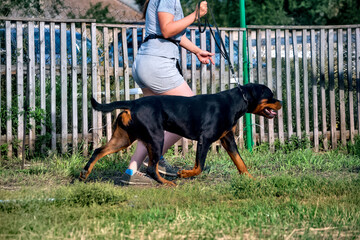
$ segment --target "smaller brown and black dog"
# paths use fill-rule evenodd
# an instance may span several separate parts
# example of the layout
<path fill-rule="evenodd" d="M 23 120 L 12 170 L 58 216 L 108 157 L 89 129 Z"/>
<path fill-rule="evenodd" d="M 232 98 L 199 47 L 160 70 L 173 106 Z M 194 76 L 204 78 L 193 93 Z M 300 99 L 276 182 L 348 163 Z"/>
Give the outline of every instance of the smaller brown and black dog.
<path fill-rule="evenodd" d="M 276 116 L 276 111 L 282 107 L 280 101 L 274 98 L 272 91 L 264 85 L 258 84 L 248 84 L 215 94 L 199 95 L 191 97 L 171 96 L 150 96 L 131 101 L 119 101 L 106 104 L 101 104 L 92 99 L 92 105 L 95 110 L 106 112 L 110 112 L 116 109 L 126 109 L 118 115 L 114 127 L 114 131 L 111 140 L 104 146 L 96 149 L 80 175 L 80 179 L 85 180 L 98 160 L 106 155 L 117 152 L 128 147 L 136 140 L 142 141 L 147 149 L 149 157 L 147 172 L 150 176 L 160 183 L 174 185 L 174 183 L 165 179 L 159 174 L 157 166 L 162 153 L 164 137 L 164 130 L 175 133 L 186 138 L 198 141 L 195 165 L 192 170 L 182 170 L 177 173 L 179 177 L 186 178 L 199 175 L 204 168 L 207 153 L 212 143 L 220 139 L 221 143 L 236 166 L 240 174 L 246 174 L 251 177 L 238 151 L 233 132 L 237 122 L 245 113 L 251 113 L 263 116 L 270 119 Z"/>

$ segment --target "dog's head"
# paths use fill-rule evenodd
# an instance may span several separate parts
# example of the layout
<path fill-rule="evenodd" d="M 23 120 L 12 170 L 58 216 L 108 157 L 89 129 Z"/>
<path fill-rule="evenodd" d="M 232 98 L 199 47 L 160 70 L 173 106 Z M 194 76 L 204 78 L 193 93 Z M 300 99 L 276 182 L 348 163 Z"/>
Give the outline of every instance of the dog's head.
<path fill-rule="evenodd" d="M 274 98 L 274 94 L 273 93 L 267 86 L 261 84 L 257 84 L 251 83 L 253 84 L 248 84 L 244 86 L 243 86 L 245 90 L 247 93 L 249 104 L 248 109 L 248 113 L 251 113 L 263 116 L 270 119 L 274 118 L 276 115 L 278 110 L 281 109 L 282 105 L 280 101 Z"/>

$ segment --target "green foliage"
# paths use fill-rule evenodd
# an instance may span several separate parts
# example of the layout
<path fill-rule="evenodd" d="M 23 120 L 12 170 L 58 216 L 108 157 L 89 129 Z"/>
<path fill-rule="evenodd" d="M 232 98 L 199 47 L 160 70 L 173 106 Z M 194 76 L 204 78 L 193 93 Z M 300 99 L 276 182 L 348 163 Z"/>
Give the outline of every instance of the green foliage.
<path fill-rule="evenodd" d="M 41 0 L 2 0 L 1 5 L 0 12 L 0 16 L 7 16 L 13 12 L 16 11 L 18 15 L 19 13 L 23 16 L 40 16 L 44 13 L 43 8 L 43 1 Z M 63 1 L 61 0 L 46 0 L 51 2 L 52 3 L 48 5 L 53 7 L 49 13 L 55 16 L 59 13 L 59 9 L 63 6 Z"/>
<path fill-rule="evenodd" d="M 29 14 L 34 15 L 38 13 L 42 13 L 41 4 L 40 0 L 5 0 L 3 1 L 2 2 L 2 6 L 0 9 L 0 15 L 2 16 L 6 16 L 10 14 L 13 10 L 14 8 L 19 10 L 22 9 L 26 9 Z"/>
<path fill-rule="evenodd" d="M 353 0 L 304 0 L 253 0 L 251 1 L 245 1 L 246 17 L 246 21 L 248 25 L 315 25 L 356 24 L 360 23 L 360 15 L 358 14 L 360 10 L 360 5 L 359 1 Z M 240 26 L 240 11 L 239 0 L 234 1 L 228 0 L 213 0 L 208 2 L 214 13 L 217 22 L 219 26 L 234 27 Z M 194 11 L 196 4 L 200 1 L 195 0 L 181 1 L 185 15 Z"/>
<path fill-rule="evenodd" d="M 254 1 L 246 1 L 246 20 L 248 25 L 289 25 L 294 24 L 295 19 L 291 18 L 285 8 L 285 1 L 283 0 L 266 1 L 262 0 L 256 0 Z"/>
<path fill-rule="evenodd" d="M 320 1 L 316 0 L 308 0 L 304 1 L 296 0 L 285 2 L 284 6 L 290 18 L 294 19 L 293 23 L 297 25 L 307 25 L 311 24 L 318 25 L 346 24 L 355 24 L 360 22 L 360 17 L 358 13 L 360 9 L 360 2 L 353 0 L 324 0 Z"/>
<path fill-rule="evenodd" d="M 51 122 L 50 113 L 46 114 L 44 109 L 39 108 L 38 106 L 33 109 L 28 109 L 26 117 L 26 131 L 27 136 L 29 133 L 30 129 L 35 129 L 35 132 L 40 133 L 43 127 L 44 127 L 50 130 L 43 135 L 36 138 L 36 145 L 35 145 L 37 153 L 41 153 L 40 149 L 42 144 L 48 143 L 50 141 L 51 137 L 50 131 L 52 127 Z M 10 109 L 2 108 L 0 109 L 1 127 L 2 129 L 6 129 L 7 120 L 11 120 L 12 124 L 12 132 L 16 134 L 19 123 L 19 116 L 25 117 L 25 110 L 20 111 L 18 107 L 18 98 L 16 97 L 12 99 L 12 104 Z M 13 139 L 12 144 L 15 150 L 19 147 L 20 140 L 16 138 L 17 136 Z M 38 87 L 36 90 L 37 96 L 40 96 L 40 90 Z M 33 126 L 30 122 L 30 118 L 36 122 Z M 13 89 L 15 96 L 16 94 L 16 89 Z M 25 96 L 23 102 L 26 102 Z M 24 136 L 20 136 L 21 139 Z"/>
<path fill-rule="evenodd" d="M 358 13 L 360 9 L 360 5 L 358 1 L 354 0 L 320 0 L 322 1 L 314 0 L 277 0 L 273 1 L 259 0 L 253 1 L 246 1 L 247 24 L 272 25 L 319 25 L 342 24 L 355 24 L 360 22 L 360 17 Z"/>
<path fill-rule="evenodd" d="M 308 149 L 311 144 L 310 140 L 306 137 L 302 138 L 297 137 L 296 135 L 292 135 L 288 141 L 287 140 L 285 144 L 281 144 L 279 140 L 277 139 L 275 142 L 275 149 L 284 153 L 290 153 L 296 150 L 303 149 Z"/>
<path fill-rule="evenodd" d="M 349 154 L 353 154 L 352 155 L 360 157 L 360 136 L 356 136 L 354 140 L 354 143 L 349 142 L 348 144 L 348 148 Z M 360 166 L 359 167 L 360 169 Z"/>

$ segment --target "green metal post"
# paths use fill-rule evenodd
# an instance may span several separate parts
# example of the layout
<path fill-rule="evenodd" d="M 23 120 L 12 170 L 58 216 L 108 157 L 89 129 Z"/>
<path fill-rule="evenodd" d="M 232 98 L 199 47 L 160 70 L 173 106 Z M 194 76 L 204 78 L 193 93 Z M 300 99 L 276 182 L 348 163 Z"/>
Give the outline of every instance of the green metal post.
<path fill-rule="evenodd" d="M 243 72 L 244 84 L 245 84 L 249 83 L 248 68 L 247 44 L 247 38 L 246 31 L 244 31 L 243 36 Z M 254 144 L 253 141 L 252 134 L 252 130 L 251 128 L 252 124 L 251 115 L 248 113 L 245 114 L 246 128 L 246 132 L 247 146 L 249 151 L 251 152 Z M 245 0 L 240 0 L 240 27 L 242 28 L 246 28 L 245 11 Z"/>

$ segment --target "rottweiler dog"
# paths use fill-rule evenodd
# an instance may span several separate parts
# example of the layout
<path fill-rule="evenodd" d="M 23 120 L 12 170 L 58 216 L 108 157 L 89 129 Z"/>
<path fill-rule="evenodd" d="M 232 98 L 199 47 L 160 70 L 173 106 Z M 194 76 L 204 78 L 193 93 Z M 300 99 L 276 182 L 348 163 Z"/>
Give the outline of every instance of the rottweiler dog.
<path fill-rule="evenodd" d="M 232 89 L 214 94 L 197 95 L 192 97 L 172 96 L 150 96 L 131 101 L 118 101 L 106 104 L 100 104 L 92 97 L 91 102 L 95 110 L 103 112 L 110 112 L 116 109 L 124 109 L 118 116 L 114 124 L 114 129 L 112 137 L 106 145 L 96 149 L 80 175 L 80 180 L 86 180 L 98 160 L 106 155 L 117 152 L 128 147 L 136 140 L 142 141 L 147 148 L 149 159 L 149 164 L 147 168 L 147 174 L 162 184 L 174 185 L 174 183 L 165 179 L 159 174 L 157 166 L 162 153 L 164 138 L 164 130 L 175 133 L 186 138 L 197 141 L 197 148 L 195 164 L 192 170 L 179 170 L 178 175 L 181 179 L 199 175 L 204 168 L 207 153 L 212 143 L 220 139 L 222 145 L 226 150 L 240 173 L 251 176 L 239 154 L 234 136 L 234 131 L 237 121 L 246 113 L 252 113 L 271 119 L 276 116 L 276 111 L 282 107 L 281 102 L 275 98 L 272 92 L 267 86 L 259 84 L 248 84 L 243 86 L 239 86 Z"/>

